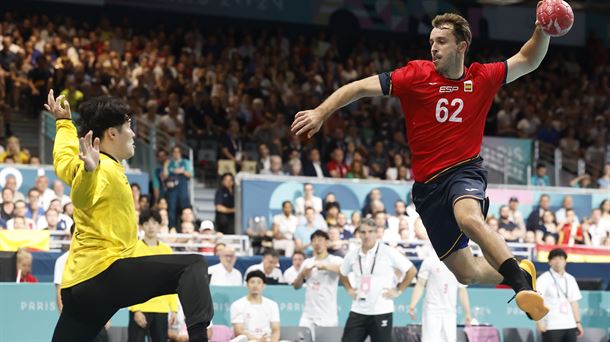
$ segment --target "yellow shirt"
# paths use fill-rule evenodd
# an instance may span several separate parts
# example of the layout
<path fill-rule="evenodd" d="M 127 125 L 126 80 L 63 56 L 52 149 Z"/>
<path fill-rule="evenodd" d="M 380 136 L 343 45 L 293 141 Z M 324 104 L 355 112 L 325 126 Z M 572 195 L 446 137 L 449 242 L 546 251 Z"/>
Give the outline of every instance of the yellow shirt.
<path fill-rule="evenodd" d="M 177 312 L 178 295 L 172 294 L 153 298 L 142 304 L 138 304 L 130 307 L 129 310 L 133 312 L 140 311 L 150 313 L 167 313 L 170 311 Z M 171 248 L 167 245 L 161 242 L 159 242 L 157 246 L 148 246 L 141 240 L 137 242 L 133 257 L 147 256 L 151 255 L 172 254 Z"/>
<path fill-rule="evenodd" d="M 100 154 L 100 163 L 94 172 L 86 172 L 84 164 L 79 158 L 79 143 L 76 129 L 71 120 L 61 119 L 56 121 L 56 135 L 53 153 L 55 173 L 62 181 L 71 186 L 71 196 L 74 206 L 75 233 L 71 242 L 70 251 L 62 280 L 62 288 L 72 287 L 93 277 L 104 271 L 116 260 L 132 256 L 137 240 L 137 226 L 135 210 L 131 188 L 122 165 L 107 154 Z"/>

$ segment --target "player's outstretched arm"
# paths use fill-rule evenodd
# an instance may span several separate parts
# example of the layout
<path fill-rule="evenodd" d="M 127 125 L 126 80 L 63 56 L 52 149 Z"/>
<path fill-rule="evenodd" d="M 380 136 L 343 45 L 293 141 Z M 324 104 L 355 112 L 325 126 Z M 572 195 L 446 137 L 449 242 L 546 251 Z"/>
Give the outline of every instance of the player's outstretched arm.
<path fill-rule="evenodd" d="M 550 40 L 550 36 L 543 31 L 538 21 L 536 21 L 536 25 L 532 36 L 523 46 L 518 53 L 507 60 L 507 72 L 506 83 L 509 83 L 533 71 L 539 67 L 547 52 Z M 540 6 L 541 2 L 537 4 Z"/>
<path fill-rule="evenodd" d="M 298 136 L 304 134 L 309 138 L 319 131 L 322 125 L 336 110 L 345 106 L 361 98 L 366 97 L 379 96 L 383 95 L 381 86 L 378 75 L 374 75 L 345 85 L 338 89 L 332 94 L 321 104 L 317 108 L 298 112 L 291 127 L 291 131 Z"/>
<path fill-rule="evenodd" d="M 56 119 L 56 132 L 53 149 L 53 162 L 56 175 L 67 184 L 71 186 L 78 167 L 81 163 L 79 156 L 79 140 L 77 134 L 76 128 L 72 122 L 69 104 L 65 99 L 64 96 L 54 97 L 52 88 L 48 95 L 47 104 L 44 105 L 45 109 L 54 115 Z"/>

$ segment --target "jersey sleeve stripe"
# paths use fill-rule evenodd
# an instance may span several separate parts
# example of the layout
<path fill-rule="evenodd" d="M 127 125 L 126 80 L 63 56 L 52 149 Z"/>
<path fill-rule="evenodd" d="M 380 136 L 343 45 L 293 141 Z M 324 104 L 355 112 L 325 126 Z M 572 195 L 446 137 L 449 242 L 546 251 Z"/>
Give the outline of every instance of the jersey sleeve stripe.
<path fill-rule="evenodd" d="M 508 65 L 507 61 L 502 62 L 504 63 L 504 76 L 502 85 L 503 84 L 507 84 L 507 77 L 508 69 Z"/>

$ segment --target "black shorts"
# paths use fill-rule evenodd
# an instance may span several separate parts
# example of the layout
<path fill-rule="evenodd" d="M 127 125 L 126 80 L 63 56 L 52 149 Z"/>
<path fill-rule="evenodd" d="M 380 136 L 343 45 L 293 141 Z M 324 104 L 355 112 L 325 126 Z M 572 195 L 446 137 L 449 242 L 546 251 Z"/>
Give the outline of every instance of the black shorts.
<path fill-rule="evenodd" d="M 478 156 L 438 173 L 425 183 L 415 183 L 412 192 L 414 204 L 425 226 L 430 240 L 439 258 L 443 260 L 453 252 L 468 246 L 469 238 L 462 232 L 455 219 L 453 207 L 457 200 L 467 197 L 476 199 L 480 201 L 483 214 L 486 217 L 488 206 L 488 201 L 485 196 L 485 192 L 487 185 L 487 171 L 482 168 L 482 158 Z"/>

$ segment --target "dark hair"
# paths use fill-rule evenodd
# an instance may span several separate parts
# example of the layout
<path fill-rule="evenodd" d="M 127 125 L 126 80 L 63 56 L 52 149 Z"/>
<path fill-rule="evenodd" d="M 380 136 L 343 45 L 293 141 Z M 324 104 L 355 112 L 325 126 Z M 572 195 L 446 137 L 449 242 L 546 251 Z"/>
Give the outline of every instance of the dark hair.
<path fill-rule="evenodd" d="M 282 202 L 282 209 L 286 204 L 290 204 L 292 207 L 292 202 L 290 200 L 286 200 Z"/>
<path fill-rule="evenodd" d="M 439 28 L 446 24 L 451 24 L 453 27 L 453 33 L 456 39 L 456 43 L 459 43 L 463 41 L 466 42 L 467 46 L 466 51 L 470 48 L 472 39 L 472 35 L 468 21 L 460 15 L 453 13 L 446 13 L 441 15 L 437 15 L 432 21 L 432 26 L 435 28 Z"/>
<path fill-rule="evenodd" d="M 38 192 L 40 195 L 40 191 L 37 188 L 33 187 L 34 188 L 30 188 L 28 191 L 28 195 L 29 197 L 31 193 L 34 192 Z"/>
<path fill-rule="evenodd" d="M 159 225 L 162 221 L 162 219 L 160 215 L 158 210 L 146 209 L 141 212 L 139 216 L 139 224 L 142 225 L 147 222 L 151 219 L 154 219 Z"/>
<path fill-rule="evenodd" d="M 325 206 L 325 211 L 328 211 L 334 207 L 335 208 L 340 212 L 341 210 L 339 203 L 335 202 L 327 202 Z"/>
<path fill-rule="evenodd" d="M 119 127 L 131 120 L 132 113 L 127 102 L 119 98 L 105 95 L 96 97 L 82 103 L 79 108 L 80 119 L 78 123 L 79 129 L 78 133 L 80 137 L 85 136 L 89 131 L 93 131 L 93 139 L 98 138 L 102 139 L 104 133 L 108 128 Z"/>
<path fill-rule="evenodd" d="M 546 165 L 542 163 L 538 163 L 536 166 L 536 169 L 545 168 L 546 168 Z"/>
<path fill-rule="evenodd" d="M 312 240 L 316 237 L 322 237 L 326 239 L 327 240 L 331 239 L 330 238 L 327 232 L 323 231 L 318 229 L 311 234 L 310 239 Z"/>
<path fill-rule="evenodd" d="M 264 283 L 266 283 L 266 276 L 263 271 L 258 270 L 254 270 L 250 272 L 249 272 L 246 277 L 246 283 L 249 282 L 250 279 L 256 277 L 260 278 L 263 282 Z"/>
<path fill-rule="evenodd" d="M 131 183 L 130 186 L 131 188 L 135 188 L 134 187 L 138 189 L 140 192 L 141 190 L 141 186 L 137 183 Z"/>
<path fill-rule="evenodd" d="M 302 255 L 305 259 L 305 254 L 301 251 L 295 251 L 292 256 L 295 257 L 293 256 L 299 254 Z"/>
<path fill-rule="evenodd" d="M 262 256 L 264 257 L 269 255 L 275 258 L 279 258 L 279 254 L 276 250 L 269 248 L 265 250 Z"/>
<path fill-rule="evenodd" d="M 558 248 L 551 250 L 548 255 L 548 259 L 549 261 L 556 257 L 562 257 L 567 260 L 567 256 L 566 252 L 562 249 L 561 248 Z"/>

